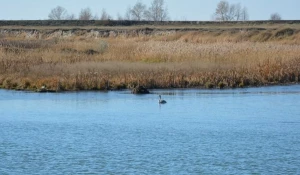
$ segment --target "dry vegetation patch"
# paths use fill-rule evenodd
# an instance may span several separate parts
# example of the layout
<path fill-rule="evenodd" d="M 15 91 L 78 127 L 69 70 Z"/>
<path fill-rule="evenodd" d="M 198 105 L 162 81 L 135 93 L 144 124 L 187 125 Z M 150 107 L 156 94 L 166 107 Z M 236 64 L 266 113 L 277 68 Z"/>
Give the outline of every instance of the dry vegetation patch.
<path fill-rule="evenodd" d="M 27 38 L 20 35 L 15 37 L 9 36 L 2 36 L 0 43 L 0 87 L 9 89 L 36 90 L 43 86 L 52 91 L 79 90 L 101 90 L 130 88 L 140 85 L 150 88 L 192 88 L 196 87 L 209 88 L 228 88 L 299 82 L 300 74 L 300 52 L 299 33 L 296 29 L 284 28 L 285 29 L 255 30 L 217 30 L 181 31 L 157 35 L 118 36 L 104 37 L 88 37 L 83 34 L 79 36 L 59 37 L 54 37 L 48 34 L 39 38 Z"/>

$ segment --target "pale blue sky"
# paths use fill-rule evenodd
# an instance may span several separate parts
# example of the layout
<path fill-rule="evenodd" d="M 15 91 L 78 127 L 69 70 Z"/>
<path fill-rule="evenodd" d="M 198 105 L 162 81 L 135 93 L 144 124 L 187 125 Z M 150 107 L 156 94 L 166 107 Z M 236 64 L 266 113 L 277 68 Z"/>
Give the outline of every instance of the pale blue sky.
<path fill-rule="evenodd" d="M 74 0 L 0 0 L 1 7 L 0 14 L 0 20 L 32 20 L 36 19 L 38 20 L 47 19 L 50 11 L 54 8 L 59 5 L 67 9 L 68 13 L 73 13 L 77 16 L 82 8 L 90 7 L 93 13 L 100 15 L 103 8 L 115 19 L 118 13 L 123 16 L 128 6 L 133 6 L 138 0 L 86 0 L 82 1 Z M 229 3 L 240 3 L 248 8 L 248 12 L 251 20 L 265 20 L 269 19 L 271 13 L 277 12 L 281 15 L 283 19 L 290 20 L 300 20 L 300 0 L 228 0 Z M 197 20 L 201 21 L 210 20 L 215 10 L 217 4 L 220 0 L 168 0 L 164 0 L 166 2 L 171 20 Z M 149 6 L 152 0 L 142 0 L 143 3 Z"/>

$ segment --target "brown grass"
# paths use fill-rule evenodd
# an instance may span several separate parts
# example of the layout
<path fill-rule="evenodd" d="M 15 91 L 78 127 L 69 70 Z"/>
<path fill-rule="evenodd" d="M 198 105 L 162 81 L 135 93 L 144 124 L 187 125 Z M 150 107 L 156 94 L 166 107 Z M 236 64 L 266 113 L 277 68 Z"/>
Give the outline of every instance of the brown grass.
<path fill-rule="evenodd" d="M 32 90 L 37 90 L 44 86 L 48 89 L 54 91 L 77 90 L 98 90 L 131 88 L 139 84 L 151 88 L 191 88 L 195 87 L 212 88 L 228 88 L 276 84 L 297 83 L 300 77 L 300 34 L 296 29 L 286 28 L 281 28 L 276 30 L 216 30 L 167 32 L 155 35 L 143 35 L 127 37 L 122 36 L 108 37 L 90 37 L 86 34 L 67 37 L 55 37 L 48 35 L 37 38 L 28 38 L 24 35 L 12 36 L 2 36 L 0 43 L 0 87 L 9 89 Z"/>

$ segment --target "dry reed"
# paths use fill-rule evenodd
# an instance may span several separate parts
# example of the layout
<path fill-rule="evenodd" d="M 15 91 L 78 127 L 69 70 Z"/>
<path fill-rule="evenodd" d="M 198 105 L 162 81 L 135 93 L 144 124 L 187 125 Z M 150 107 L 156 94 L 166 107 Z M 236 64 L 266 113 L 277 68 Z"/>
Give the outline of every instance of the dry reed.
<path fill-rule="evenodd" d="M 151 88 L 192 88 L 196 87 L 211 88 L 228 88 L 276 84 L 297 83 L 300 77 L 300 53 L 299 32 L 289 29 L 277 29 L 279 30 L 255 31 L 217 31 L 179 32 L 166 35 L 148 35 L 128 37 L 114 37 L 98 38 L 73 36 L 65 38 L 44 37 L 43 39 L 27 39 L 21 36 L 15 37 L 3 37 L 0 43 L 0 87 L 9 89 L 36 90 L 43 86 L 52 91 L 79 90 L 101 90 L 130 88 L 139 84 Z"/>

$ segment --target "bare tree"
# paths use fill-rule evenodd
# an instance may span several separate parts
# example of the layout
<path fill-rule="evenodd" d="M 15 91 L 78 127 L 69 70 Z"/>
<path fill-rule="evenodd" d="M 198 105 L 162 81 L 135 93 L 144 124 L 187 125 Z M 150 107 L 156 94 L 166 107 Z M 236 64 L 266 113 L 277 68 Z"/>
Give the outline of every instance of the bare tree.
<path fill-rule="evenodd" d="M 271 13 L 270 20 L 282 20 L 281 15 L 278 13 L 273 13 L 272 15 Z"/>
<path fill-rule="evenodd" d="M 131 12 L 131 8 L 132 7 L 128 6 L 124 16 L 124 20 L 131 20 L 132 19 Z"/>
<path fill-rule="evenodd" d="M 236 8 L 236 5 L 232 4 L 234 5 L 230 5 L 229 10 L 227 16 L 227 20 L 230 21 L 234 21 L 237 17 L 239 14 L 238 10 L 240 10 Z"/>
<path fill-rule="evenodd" d="M 138 1 L 131 10 L 130 12 L 133 20 L 141 21 L 143 19 L 145 12 L 146 8 L 146 4 L 145 6 L 142 2 Z"/>
<path fill-rule="evenodd" d="M 93 19 L 93 16 L 90 8 L 84 8 L 86 9 L 82 9 L 79 15 L 79 20 L 89 20 Z"/>
<path fill-rule="evenodd" d="M 109 20 L 113 18 L 107 13 L 105 9 L 102 9 L 102 11 L 101 15 L 100 20 Z"/>
<path fill-rule="evenodd" d="M 217 6 L 215 14 L 215 19 L 218 21 L 228 21 L 228 15 L 229 7 L 229 3 L 226 1 L 220 1 Z"/>
<path fill-rule="evenodd" d="M 242 7 L 239 3 L 230 5 L 227 1 L 223 0 L 218 3 L 214 16 L 214 19 L 218 21 L 235 21 L 233 20 L 240 21 L 244 21 L 249 19 L 249 17 L 248 12 L 246 7 Z"/>
<path fill-rule="evenodd" d="M 234 13 L 232 13 L 231 21 L 232 20 L 241 21 L 245 21 L 249 20 L 249 16 L 248 11 L 246 7 L 242 7 L 241 4 L 237 3 L 239 4 L 232 5 L 230 6 L 234 6 Z"/>
<path fill-rule="evenodd" d="M 66 19 L 69 20 L 75 20 L 76 18 L 77 17 L 73 14 L 69 14 L 71 15 L 67 15 Z"/>
<path fill-rule="evenodd" d="M 57 8 L 52 9 L 48 16 L 49 19 L 52 20 L 61 20 L 66 19 L 67 15 L 67 10 L 64 8 L 60 6 L 55 7 Z"/>
<path fill-rule="evenodd" d="M 164 0 L 153 0 L 151 5 L 147 11 L 145 11 L 145 15 L 147 19 L 147 20 L 156 21 L 164 21 L 169 19 L 168 15 L 168 11 L 166 6 L 165 8 L 165 4 Z"/>
<path fill-rule="evenodd" d="M 248 21 L 249 19 L 248 9 L 245 7 L 242 9 L 241 16 L 240 20 L 243 21 Z"/>
<path fill-rule="evenodd" d="M 233 15 L 235 19 L 235 20 L 240 21 L 242 18 L 242 10 L 243 10 L 240 3 L 238 3 L 234 5 L 231 6 L 234 6 L 234 15 Z"/>

